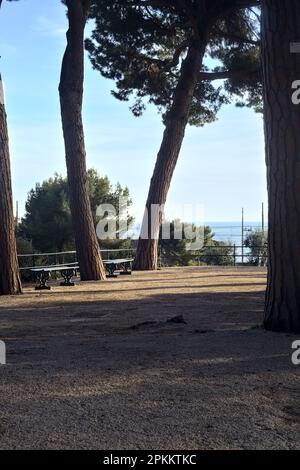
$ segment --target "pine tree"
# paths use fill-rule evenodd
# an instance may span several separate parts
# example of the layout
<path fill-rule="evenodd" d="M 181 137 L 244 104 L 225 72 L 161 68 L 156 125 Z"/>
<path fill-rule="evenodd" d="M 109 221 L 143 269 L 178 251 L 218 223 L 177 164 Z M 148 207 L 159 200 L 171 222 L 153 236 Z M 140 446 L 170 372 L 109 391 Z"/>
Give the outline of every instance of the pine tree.
<path fill-rule="evenodd" d="M 127 102 L 133 95 L 135 99 L 131 108 L 134 114 L 138 116 L 144 111 L 146 98 L 157 106 L 162 113 L 165 129 L 149 189 L 142 229 L 143 236 L 139 240 L 134 269 L 148 270 L 157 269 L 157 249 L 159 230 L 162 220 L 162 212 L 151 208 L 164 206 L 183 141 L 186 127 L 188 123 L 199 126 L 214 121 L 221 105 L 228 102 L 234 94 L 249 91 L 247 105 L 254 105 L 259 108 L 260 73 L 259 62 L 259 41 L 257 23 L 257 12 L 249 7 L 259 5 L 258 1 L 218 0 L 205 0 L 201 1 L 179 0 L 172 2 L 161 0 L 120 0 L 113 2 L 105 0 L 93 0 L 91 14 L 95 20 L 96 25 L 91 38 L 86 43 L 93 65 L 105 77 L 116 80 L 117 89 L 112 94 L 119 99 Z M 203 58 L 206 53 L 222 61 L 222 66 L 210 71 L 205 67 Z M 214 88 L 211 81 L 222 78 L 232 79 L 224 87 Z"/>
<path fill-rule="evenodd" d="M 84 32 L 90 5 L 90 0 L 65 0 L 68 12 L 69 29 L 67 33 L 67 45 L 63 60 L 59 87 L 62 121 L 65 145 L 70 202 L 77 254 L 80 267 L 81 280 L 85 281 L 106 279 L 105 272 L 94 225 L 88 191 L 88 184 L 82 115 L 83 88 L 84 74 Z"/>
<path fill-rule="evenodd" d="M 299 246 L 300 232 L 300 194 L 299 190 L 300 172 L 300 112 L 299 89 L 300 72 L 300 55 L 291 52 L 291 44 L 299 40 L 300 20 L 300 0 L 264 0 L 262 11 L 262 51 L 266 150 L 269 202 L 269 267 L 265 314 L 265 325 L 268 330 L 284 332 L 300 333 L 300 250 Z"/>
<path fill-rule="evenodd" d="M 15 230 L 15 224 L 13 212 L 13 205 L 11 181 L 10 159 L 7 123 L 1 75 L 0 78 L 0 295 L 11 295 L 21 293 L 21 283 L 20 279 L 16 245 Z M 0 9 L 2 4 L 2 0 L 0 0 Z"/>

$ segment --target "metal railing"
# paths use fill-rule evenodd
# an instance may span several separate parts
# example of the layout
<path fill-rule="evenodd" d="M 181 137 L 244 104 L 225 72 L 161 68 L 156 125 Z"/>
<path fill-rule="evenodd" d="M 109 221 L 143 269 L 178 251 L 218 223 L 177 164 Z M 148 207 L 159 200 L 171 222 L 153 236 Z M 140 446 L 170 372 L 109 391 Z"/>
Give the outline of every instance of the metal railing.
<path fill-rule="evenodd" d="M 190 259 L 200 266 L 202 265 L 221 266 L 258 266 L 263 267 L 267 265 L 268 258 L 266 254 L 266 247 L 258 246 L 249 248 L 249 247 L 237 245 L 213 245 L 209 246 L 205 246 L 199 251 L 190 253 Z M 160 250 L 160 260 L 161 266 L 172 266 L 172 261 L 176 264 L 176 253 L 174 257 Z"/>
<path fill-rule="evenodd" d="M 24 254 L 18 255 L 20 271 L 30 270 L 38 266 L 55 266 L 61 264 L 73 263 L 77 262 L 77 255 L 76 251 L 67 251 L 63 252 L 54 252 L 44 253 Z"/>
<path fill-rule="evenodd" d="M 202 265 L 204 264 L 220 266 L 220 265 L 237 266 L 244 265 L 265 266 L 267 263 L 267 257 L 264 253 L 265 249 L 261 247 L 251 247 L 258 255 L 254 256 L 249 248 L 236 245 L 221 246 L 215 245 L 205 246 L 199 251 L 190 253 L 190 258 L 194 260 L 194 264 Z M 35 253 L 31 254 L 22 254 L 18 255 L 20 270 L 21 272 L 28 271 L 36 267 L 49 266 L 56 266 L 62 264 L 69 264 L 78 262 L 76 251 L 65 251 L 63 252 Z M 121 249 L 102 249 L 101 252 L 103 260 L 112 260 L 120 257 L 120 252 L 125 257 L 134 257 L 136 249 L 132 248 L 123 248 Z M 172 266 L 172 256 L 167 256 L 160 248 L 159 253 L 159 262 L 160 266 Z M 177 258 L 175 254 L 173 259 Z"/>
<path fill-rule="evenodd" d="M 31 254 L 22 254 L 18 255 L 20 271 L 24 271 L 32 269 L 36 267 L 48 266 L 56 266 L 62 264 L 69 264 L 77 262 L 77 251 L 65 251 L 63 252 L 35 253 Z M 104 249 L 100 250 L 102 255 L 103 260 L 117 259 L 119 253 L 123 253 L 123 257 L 133 257 L 136 249 L 132 249 Z"/>
<path fill-rule="evenodd" d="M 203 247 L 203 253 L 199 253 L 199 259 L 211 258 L 211 259 L 220 257 L 220 258 L 224 257 L 226 259 L 230 260 L 233 266 L 242 265 L 259 265 L 257 266 L 266 265 L 268 257 L 264 252 L 266 251 L 266 247 L 258 246 L 254 246 L 250 248 L 245 246 L 240 246 L 233 244 L 235 245 L 221 246 Z M 205 250 L 211 250 L 215 253 L 205 253 Z M 256 253 L 254 256 L 254 249 Z"/>

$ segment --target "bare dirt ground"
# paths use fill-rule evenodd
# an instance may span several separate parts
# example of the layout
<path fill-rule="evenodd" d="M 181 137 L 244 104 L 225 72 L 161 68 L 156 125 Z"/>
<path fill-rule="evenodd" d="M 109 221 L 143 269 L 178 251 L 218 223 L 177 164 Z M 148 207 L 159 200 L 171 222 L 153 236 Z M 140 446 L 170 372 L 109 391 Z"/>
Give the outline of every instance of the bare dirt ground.
<path fill-rule="evenodd" d="M 103 283 L 79 284 L 73 288 L 54 287 L 51 292 L 37 293 L 29 286 L 22 297 L 0 299 L 0 337 L 7 345 L 7 366 L 0 366 L 0 449 L 234 449 L 300 449 L 299 369 L 291 364 L 291 343 L 297 337 L 266 332 L 261 328 L 266 271 L 253 269 L 176 268 L 153 273 L 139 273 Z M 167 322 L 178 315 L 183 315 L 185 323 Z"/>

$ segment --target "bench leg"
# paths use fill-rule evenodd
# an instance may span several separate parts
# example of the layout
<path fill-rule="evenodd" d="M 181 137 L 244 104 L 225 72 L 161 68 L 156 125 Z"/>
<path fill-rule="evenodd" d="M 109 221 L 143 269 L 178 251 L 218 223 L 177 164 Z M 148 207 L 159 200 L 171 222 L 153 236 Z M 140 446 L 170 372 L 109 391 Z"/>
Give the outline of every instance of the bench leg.
<path fill-rule="evenodd" d="M 115 272 L 116 270 L 116 265 L 113 263 L 109 264 L 106 264 L 106 268 L 108 272 L 107 278 L 117 278 L 119 274 Z"/>
<path fill-rule="evenodd" d="M 73 276 L 76 276 L 76 271 L 73 269 L 72 269 L 65 271 L 61 271 L 61 275 L 64 279 L 64 281 L 60 283 L 60 286 L 67 287 L 71 287 L 75 286 L 75 284 L 72 280 Z"/>
<path fill-rule="evenodd" d="M 48 272 L 42 272 L 38 274 L 37 274 L 35 290 L 51 290 L 51 288 L 48 284 L 48 282 L 50 278 L 50 273 Z"/>
<path fill-rule="evenodd" d="M 120 272 L 121 275 L 131 275 L 132 273 L 132 263 L 130 262 L 126 263 L 124 263 L 123 267 L 123 271 Z"/>

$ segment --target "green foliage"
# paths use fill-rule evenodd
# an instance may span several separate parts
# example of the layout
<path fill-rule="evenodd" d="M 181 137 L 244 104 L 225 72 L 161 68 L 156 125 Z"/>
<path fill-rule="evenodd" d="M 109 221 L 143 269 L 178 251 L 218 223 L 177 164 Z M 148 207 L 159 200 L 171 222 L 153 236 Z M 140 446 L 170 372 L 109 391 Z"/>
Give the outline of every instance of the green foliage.
<path fill-rule="evenodd" d="M 74 244 L 70 209 L 69 207 L 67 181 L 62 176 L 55 174 L 53 178 L 36 185 L 29 193 L 26 205 L 26 214 L 19 227 L 19 235 L 23 238 L 29 240 L 32 244 L 35 250 L 44 252 L 57 251 L 62 251 L 68 248 L 73 248 Z"/>
<path fill-rule="evenodd" d="M 195 35 L 195 23 L 200 27 L 211 23 L 206 54 L 206 64 L 210 64 L 210 69 L 204 66 L 201 71 L 243 71 L 220 86 L 214 86 L 211 82 L 200 79 L 194 95 L 189 120 L 190 124 L 200 126 L 216 119 L 217 113 L 222 105 L 238 98 L 240 103 L 260 109 L 261 95 L 261 87 L 256 85 L 261 80 L 257 71 L 259 64 L 258 57 L 259 45 L 258 12 L 234 7 L 238 3 L 233 0 L 211 0 L 206 2 L 206 18 L 199 6 L 200 2 L 185 1 L 189 14 L 176 2 L 153 1 L 149 2 L 130 0 L 92 0 L 91 14 L 95 25 L 91 38 L 85 42 L 93 67 L 105 77 L 115 81 L 117 88 L 111 92 L 118 100 L 125 101 L 132 100 L 131 109 L 135 116 L 140 116 L 146 108 L 147 102 L 155 104 L 166 120 L 172 101 L 173 93 L 178 82 L 182 60 Z M 212 67 L 217 63 L 218 67 Z M 245 74 L 245 70 L 251 73 Z"/>
<path fill-rule="evenodd" d="M 250 254 L 248 255 L 249 263 L 258 266 L 266 266 L 267 262 L 268 251 L 267 242 L 268 238 L 267 233 L 265 233 L 260 230 L 256 230 L 250 233 L 249 233 L 245 241 L 245 246 L 250 249 Z"/>
<path fill-rule="evenodd" d="M 33 254 L 34 251 L 31 242 L 19 236 L 16 240 L 17 246 L 17 252 L 21 254 Z"/>
<path fill-rule="evenodd" d="M 101 218 L 96 215 L 97 207 L 101 204 L 111 204 L 116 210 L 116 227 L 118 232 L 120 225 L 120 218 L 126 219 L 128 228 L 132 225 L 134 218 L 127 213 L 122 214 L 122 208 L 119 207 L 121 198 L 126 198 L 129 207 L 133 204 L 127 187 L 123 188 L 118 182 L 114 188 L 112 188 L 109 179 L 106 177 L 100 177 L 95 169 L 88 170 L 89 184 L 89 191 L 95 227 Z M 127 239 L 116 238 L 118 239 L 107 239 L 101 241 L 101 248 L 106 249 L 112 249 L 129 248 L 130 244 L 130 239 L 126 238 Z"/>
<path fill-rule="evenodd" d="M 67 180 L 56 173 L 53 178 L 36 185 L 29 193 L 26 205 L 26 213 L 18 229 L 18 238 L 23 241 L 19 248 L 25 248 L 24 239 L 29 243 L 33 250 L 40 252 L 57 252 L 71 250 L 75 250 L 75 244 L 69 202 L 68 187 Z M 119 198 L 121 196 L 129 198 L 129 192 L 128 188 L 122 188 L 120 184 L 117 184 L 116 189 L 112 187 L 108 178 L 99 176 L 96 170 L 92 169 L 88 171 L 88 182 L 93 216 L 95 225 L 99 220 L 96 216 L 96 208 L 102 203 L 113 204 L 118 214 Z M 116 241 L 112 244 L 117 248 L 127 241 Z M 128 216 L 128 223 L 132 223 L 132 217 Z M 101 247 L 107 247 L 102 242 Z M 131 199 L 127 201 L 131 206 Z"/>
<path fill-rule="evenodd" d="M 199 260 L 207 265 L 221 266 L 234 265 L 234 249 L 233 245 L 229 242 L 225 242 L 221 241 L 211 240 L 203 249 Z"/>
<path fill-rule="evenodd" d="M 196 228 L 195 224 L 181 224 L 186 228 L 181 232 L 182 238 L 180 239 L 174 239 L 175 227 L 180 224 L 180 220 L 175 220 L 170 223 L 170 239 L 163 239 L 162 234 L 163 228 L 161 228 L 160 233 L 159 247 L 160 247 L 161 262 L 163 266 L 185 266 L 202 264 L 218 266 L 234 265 L 234 247 L 230 242 L 226 242 L 214 240 L 215 235 L 212 231 L 211 227 L 205 225 L 203 233 L 204 239 L 203 248 L 200 250 L 188 250 L 187 247 L 188 244 L 195 241 L 186 237 L 185 233 L 195 232 Z"/>
<path fill-rule="evenodd" d="M 224 89 L 229 101 L 235 100 L 238 107 L 245 106 L 253 109 L 257 112 L 262 113 L 262 79 L 260 65 L 260 39 L 259 10 L 252 12 L 246 12 L 244 18 L 240 18 L 240 25 L 238 17 L 234 18 L 225 26 L 224 37 L 232 38 L 229 40 L 216 41 L 210 44 L 210 49 L 211 57 L 217 61 L 221 62 L 222 66 L 217 67 L 213 70 L 216 72 L 227 70 L 231 71 L 229 78 L 224 84 Z M 242 44 L 239 38 L 246 35 L 249 39 Z M 236 36 L 237 40 L 233 41 Z"/>
<path fill-rule="evenodd" d="M 112 188 L 111 184 L 107 176 L 103 177 L 99 176 L 98 172 L 94 169 L 90 169 L 88 172 L 88 177 L 89 193 L 91 205 L 95 226 L 99 219 L 96 215 L 97 207 L 101 204 L 110 204 L 116 208 L 117 216 L 120 213 L 119 208 L 119 204 L 120 198 L 126 198 L 129 206 L 132 205 L 132 199 L 131 201 L 128 187 L 123 188 L 118 182 L 115 187 L 116 188 Z M 130 217 L 129 216 L 128 223 L 130 225 L 134 218 Z"/>
<path fill-rule="evenodd" d="M 191 254 L 186 248 L 186 244 L 190 241 L 185 238 L 184 234 L 182 234 L 182 240 L 174 239 L 175 225 L 178 221 L 172 221 L 170 224 L 170 239 L 163 239 L 163 228 L 167 226 L 168 222 L 164 223 L 161 228 L 160 231 L 159 248 L 161 260 L 161 264 L 165 266 L 185 266 L 189 264 L 191 260 Z"/>

